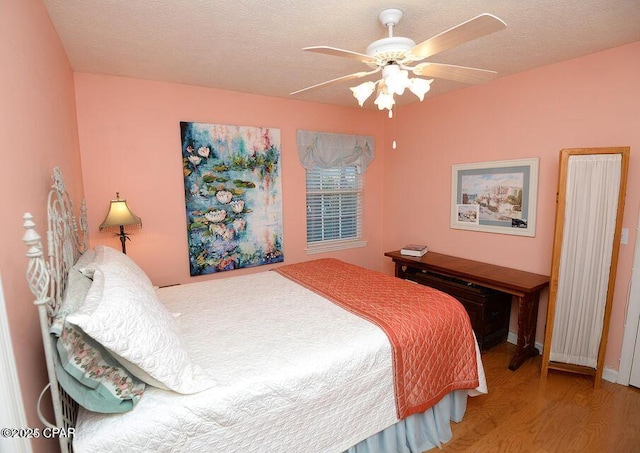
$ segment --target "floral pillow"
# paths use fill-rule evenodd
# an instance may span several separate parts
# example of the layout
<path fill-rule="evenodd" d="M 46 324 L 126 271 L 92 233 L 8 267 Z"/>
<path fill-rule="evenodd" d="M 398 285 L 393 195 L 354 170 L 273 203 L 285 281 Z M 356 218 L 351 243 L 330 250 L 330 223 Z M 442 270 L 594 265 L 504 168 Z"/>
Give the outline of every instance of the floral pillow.
<path fill-rule="evenodd" d="M 67 393 L 80 405 L 91 411 L 105 413 L 118 413 L 131 410 L 143 395 L 145 388 L 145 383 L 139 380 L 120 364 L 99 344 L 81 330 L 70 323 L 66 323 L 56 343 L 55 359 L 60 362 L 56 368 L 56 373 L 58 380 Z"/>
<path fill-rule="evenodd" d="M 50 328 L 56 375 L 59 383 L 73 399 L 88 410 L 105 413 L 117 413 L 131 410 L 143 394 L 146 384 L 141 381 L 120 364 L 99 344 L 73 325 L 66 322 L 66 317 L 82 307 L 93 281 L 79 270 L 91 266 L 95 253 L 91 250 L 82 255 L 74 267 L 69 272 L 66 289 L 62 302 Z"/>

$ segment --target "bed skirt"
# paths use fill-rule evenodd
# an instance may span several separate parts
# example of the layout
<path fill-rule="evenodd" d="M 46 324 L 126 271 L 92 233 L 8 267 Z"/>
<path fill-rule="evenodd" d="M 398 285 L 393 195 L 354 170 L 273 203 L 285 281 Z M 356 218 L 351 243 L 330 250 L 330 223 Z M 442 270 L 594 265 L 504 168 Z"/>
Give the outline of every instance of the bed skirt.
<path fill-rule="evenodd" d="M 466 410 L 468 390 L 457 390 L 448 394 L 433 407 L 422 413 L 412 415 L 366 439 L 348 449 L 345 453 L 384 453 L 388 452 L 409 453 L 421 453 L 435 447 L 440 448 L 442 444 L 451 440 L 452 434 L 450 421 L 457 422 L 461 421 Z"/>

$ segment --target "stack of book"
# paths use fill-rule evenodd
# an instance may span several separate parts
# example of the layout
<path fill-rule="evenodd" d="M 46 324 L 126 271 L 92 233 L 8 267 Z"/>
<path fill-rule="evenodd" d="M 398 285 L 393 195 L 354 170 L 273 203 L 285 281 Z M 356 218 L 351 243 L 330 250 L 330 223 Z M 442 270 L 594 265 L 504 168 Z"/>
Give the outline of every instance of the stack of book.
<path fill-rule="evenodd" d="M 427 253 L 427 246 L 425 245 L 414 244 L 410 244 L 403 247 L 400 251 L 401 255 L 405 255 L 409 256 L 420 257 Z"/>

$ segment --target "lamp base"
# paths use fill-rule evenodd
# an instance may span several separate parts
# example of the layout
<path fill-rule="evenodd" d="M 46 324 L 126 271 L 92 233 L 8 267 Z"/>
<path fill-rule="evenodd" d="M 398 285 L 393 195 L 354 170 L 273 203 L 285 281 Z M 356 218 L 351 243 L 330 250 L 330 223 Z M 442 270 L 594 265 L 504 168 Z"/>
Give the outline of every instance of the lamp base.
<path fill-rule="evenodd" d="M 124 228 L 121 224 L 120 229 L 120 233 L 114 235 L 119 237 L 122 245 L 122 250 L 123 254 L 126 254 L 126 240 L 130 240 L 129 236 L 125 233 Z"/>

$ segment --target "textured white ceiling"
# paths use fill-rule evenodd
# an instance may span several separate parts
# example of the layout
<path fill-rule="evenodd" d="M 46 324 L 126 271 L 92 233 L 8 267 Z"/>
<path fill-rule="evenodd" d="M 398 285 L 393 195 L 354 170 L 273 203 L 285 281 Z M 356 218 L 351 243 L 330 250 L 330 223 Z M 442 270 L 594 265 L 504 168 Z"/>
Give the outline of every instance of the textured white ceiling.
<path fill-rule="evenodd" d="M 301 51 L 302 47 L 325 45 L 364 53 L 368 43 L 387 36 L 387 30 L 378 22 L 377 15 L 384 8 L 400 8 L 405 14 L 395 30 L 395 36 L 405 36 L 420 42 L 482 13 L 492 13 L 507 23 L 507 29 L 484 37 L 431 57 L 429 61 L 496 70 L 499 77 L 640 40 L 640 0 L 448 0 L 444 1 L 406 0 L 85 0 L 44 0 L 74 70 L 78 71 L 164 81 L 338 105 L 358 106 L 349 89 L 353 82 L 346 82 L 291 96 L 292 91 L 344 75 L 368 69 L 366 65 L 353 60 Z M 466 87 L 464 84 L 436 78 L 427 97 Z M 414 96 L 404 94 L 400 103 L 417 100 Z M 364 107 L 375 108 L 371 100 Z"/>

